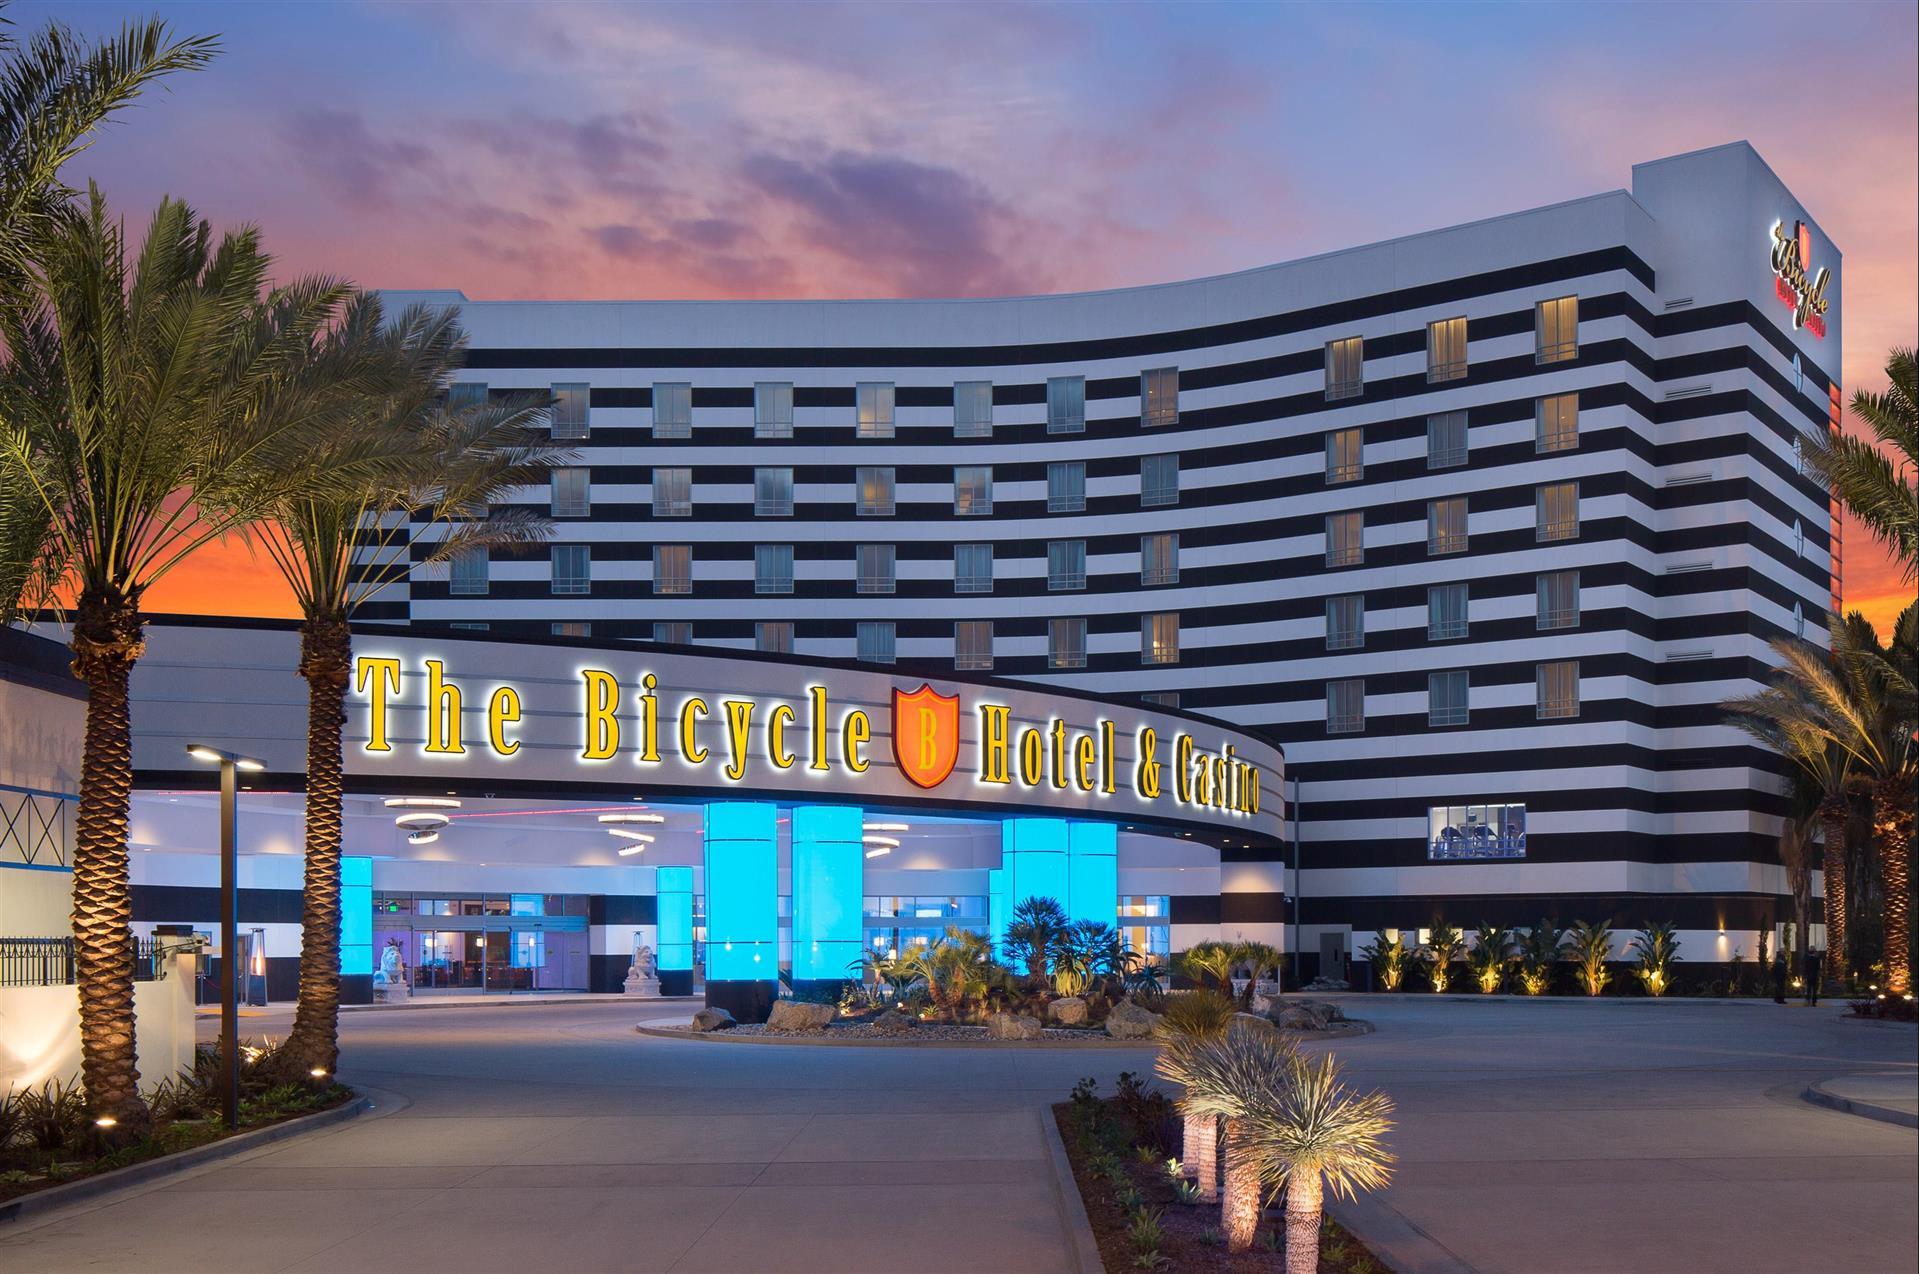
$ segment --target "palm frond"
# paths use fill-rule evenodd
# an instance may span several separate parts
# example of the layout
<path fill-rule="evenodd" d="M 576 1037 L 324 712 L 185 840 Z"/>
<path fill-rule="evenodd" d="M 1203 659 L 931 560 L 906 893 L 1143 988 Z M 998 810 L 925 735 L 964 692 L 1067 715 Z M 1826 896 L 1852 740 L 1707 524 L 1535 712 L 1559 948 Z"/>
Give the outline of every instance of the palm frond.
<path fill-rule="evenodd" d="M 1261 1165 L 1263 1180 L 1281 1186 L 1295 1175 L 1318 1174 L 1335 1196 L 1352 1199 L 1359 1191 L 1379 1188 L 1389 1183 L 1394 1157 L 1383 1142 L 1393 1127 L 1393 1102 L 1381 1092 L 1357 1094 L 1340 1080 L 1336 1059 L 1328 1053 L 1316 1061 L 1295 1056 L 1290 1063 L 1278 1103 L 1255 1103 L 1242 1115 L 1247 1147 Z"/>

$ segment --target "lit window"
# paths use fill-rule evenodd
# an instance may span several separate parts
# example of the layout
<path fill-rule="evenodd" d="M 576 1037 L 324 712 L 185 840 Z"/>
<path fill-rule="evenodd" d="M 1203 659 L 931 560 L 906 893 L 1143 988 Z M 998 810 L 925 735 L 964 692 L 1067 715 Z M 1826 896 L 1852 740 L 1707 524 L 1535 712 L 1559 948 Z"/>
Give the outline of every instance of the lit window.
<path fill-rule="evenodd" d="M 1175 612 L 1161 612 L 1142 616 L 1141 664 L 1154 665 L 1173 664 L 1179 662 L 1179 615 Z"/>
<path fill-rule="evenodd" d="M 1539 486 L 1536 493 L 1536 539 L 1540 542 L 1558 541 L 1577 538 L 1579 533 L 1578 485 L 1574 481 Z"/>
<path fill-rule="evenodd" d="M 793 385 L 789 382 L 757 382 L 754 388 L 755 438 L 776 439 L 792 437 L 794 424 L 794 400 Z"/>
<path fill-rule="evenodd" d="M 1153 706 L 1177 709 L 1181 706 L 1181 696 L 1179 691 L 1156 691 L 1143 693 L 1139 697 L 1142 702 Z"/>
<path fill-rule="evenodd" d="M 794 487 L 792 468 L 755 468 L 755 515 L 763 517 L 783 517 L 792 515 Z"/>
<path fill-rule="evenodd" d="M 1143 456 L 1141 460 L 1141 472 L 1140 503 L 1143 508 L 1178 504 L 1180 485 L 1178 455 L 1172 454 Z"/>
<path fill-rule="evenodd" d="M 1147 586 L 1176 584 L 1179 579 L 1179 538 L 1177 533 L 1162 532 L 1143 536 L 1140 541 L 1141 563 L 1141 584 Z"/>
<path fill-rule="evenodd" d="M 955 546 L 954 569 L 955 593 L 989 593 L 993 591 L 994 569 L 993 546 L 989 544 L 960 544 Z"/>
<path fill-rule="evenodd" d="M 655 545 L 653 551 L 653 592 L 657 595 L 688 595 L 692 590 L 691 567 L 691 545 Z"/>
<path fill-rule="evenodd" d="M 586 383 L 557 383 L 550 386 L 554 402 L 550 416 L 550 436 L 556 440 L 577 440 L 587 438 L 589 431 L 590 388 Z"/>
<path fill-rule="evenodd" d="M 1578 331 L 1578 299 L 1576 295 L 1540 301 L 1536 307 L 1536 363 L 1550 363 L 1571 360 L 1577 357 Z"/>
<path fill-rule="evenodd" d="M 1051 513 L 1084 511 L 1086 506 L 1085 485 L 1085 463 L 1079 461 L 1049 462 L 1047 469 L 1047 511 Z"/>
<path fill-rule="evenodd" d="M 856 626 L 857 648 L 857 659 L 862 662 L 882 664 L 893 664 L 896 660 L 896 625 L 891 622 L 861 622 Z"/>
<path fill-rule="evenodd" d="M 1574 449 L 1578 446 L 1578 397 L 1577 392 L 1540 398 L 1536 406 L 1536 452 L 1543 453 Z"/>
<path fill-rule="evenodd" d="M 653 434 L 655 438 L 685 439 L 691 436 L 690 384 L 677 382 L 654 383 L 652 393 L 653 415 Z"/>
<path fill-rule="evenodd" d="M 1464 583 L 1451 583 L 1429 587 L 1428 592 L 1428 640 L 1453 640 L 1465 637 L 1468 632 L 1468 586 Z"/>
<path fill-rule="evenodd" d="M 550 512 L 552 517 L 582 517 L 590 514 L 589 470 L 581 467 L 563 467 L 550 470 Z"/>
<path fill-rule="evenodd" d="M 558 637 L 585 638 L 591 636 L 591 623 L 579 621 L 557 621 L 550 624 L 550 634 Z"/>
<path fill-rule="evenodd" d="M 1580 620 L 1579 572 L 1575 569 L 1537 575 L 1536 581 L 1537 595 L 1537 629 L 1544 630 L 1576 627 Z"/>
<path fill-rule="evenodd" d="M 653 498 L 653 513 L 656 518 L 687 517 L 691 515 L 691 469 L 684 467 L 656 467 L 653 472 L 652 494 Z"/>
<path fill-rule="evenodd" d="M 1327 733 L 1332 734 L 1362 732 L 1365 725 L 1365 696 L 1363 679 L 1347 679 L 1327 682 L 1326 690 Z"/>
<path fill-rule="evenodd" d="M 1336 400 L 1359 396 L 1363 391 L 1363 339 L 1357 335 L 1328 342 L 1325 347 L 1325 399 Z"/>
<path fill-rule="evenodd" d="M 1466 411 L 1453 411 L 1429 416 L 1427 422 L 1427 469 L 1434 470 L 1462 465 L 1468 460 L 1468 420 Z"/>
<path fill-rule="evenodd" d="M 1350 649 L 1364 647 L 1365 617 L 1364 595 L 1355 594 L 1328 598 L 1326 604 L 1326 648 L 1330 650 Z"/>
<path fill-rule="evenodd" d="M 787 544 L 762 544 L 755 546 L 755 593 L 762 595 L 792 594 L 794 587 L 794 547 Z"/>
<path fill-rule="evenodd" d="M 985 437 L 991 435 L 993 427 L 992 400 L 992 383 L 988 381 L 963 381 L 954 385 L 954 431 L 956 437 Z"/>
<path fill-rule="evenodd" d="M 1537 715 L 1540 719 L 1572 718 L 1580 715 L 1579 665 L 1577 661 L 1558 661 L 1536 665 Z"/>
<path fill-rule="evenodd" d="M 890 594 L 896 591 L 896 547 L 891 544 L 864 544 L 857 546 L 857 592 L 864 594 Z"/>
<path fill-rule="evenodd" d="M 1468 367 L 1467 320 L 1463 316 L 1430 322 L 1427 327 L 1428 382 L 1442 382 L 1466 377 Z"/>
<path fill-rule="evenodd" d="M 1429 807 L 1428 855 L 1431 860 L 1456 860 L 1526 858 L 1526 806 L 1522 804 L 1478 804 L 1470 805 Z"/>
<path fill-rule="evenodd" d="M 857 436 L 863 438 L 892 438 L 894 434 L 894 384 L 869 382 L 857 385 Z"/>
<path fill-rule="evenodd" d="M 1086 584 L 1086 546 L 1084 540 L 1061 540 L 1048 543 L 1048 591 L 1069 591 L 1085 589 Z"/>
<path fill-rule="evenodd" d="M 449 559 L 449 593 L 453 595 L 483 595 L 488 592 L 489 580 L 489 556 L 486 548 L 466 548 L 454 552 Z"/>
<path fill-rule="evenodd" d="M 1428 555 L 1443 555 L 1465 551 L 1468 545 L 1467 499 L 1463 496 L 1428 502 Z"/>
<path fill-rule="evenodd" d="M 1078 668 L 1086 666 L 1086 620 L 1082 618 L 1053 618 L 1048 623 L 1048 668 Z"/>
<path fill-rule="evenodd" d="M 454 411 L 485 405 L 489 400 L 487 384 L 480 382 L 455 382 L 448 386 L 447 407 Z M 553 433 L 554 438 L 562 436 L 555 425 Z"/>
<path fill-rule="evenodd" d="M 491 630 L 489 622 L 461 621 L 454 621 L 449 624 L 450 629 L 466 631 L 478 631 L 482 632 Z"/>
<path fill-rule="evenodd" d="M 1052 434 L 1082 433 L 1085 428 L 1085 381 L 1083 376 L 1050 377 L 1047 383 L 1047 433 Z"/>
<path fill-rule="evenodd" d="M 993 507 L 992 468 L 988 466 L 956 466 L 954 470 L 954 513 L 959 516 L 978 516 L 991 514 Z"/>
<path fill-rule="evenodd" d="M 792 654 L 794 637 L 793 624 L 789 621 L 755 623 L 755 649 L 761 653 Z"/>
<path fill-rule="evenodd" d="M 989 621 L 962 621 L 955 624 L 955 669 L 960 670 L 989 671 L 994 667 L 993 641 L 994 637 L 994 625 Z"/>
<path fill-rule="evenodd" d="M 1325 480 L 1329 483 L 1343 483 L 1357 480 L 1363 476 L 1363 434 L 1360 428 L 1354 427 L 1331 432 L 1326 435 L 1325 452 Z"/>
<path fill-rule="evenodd" d="M 690 622 L 654 622 L 651 628 L 653 642 L 666 644 L 687 645 L 693 643 L 693 628 Z"/>
<path fill-rule="evenodd" d="M 577 595 L 590 593 L 590 552 L 588 546 L 572 545 L 560 545 L 551 547 L 550 558 L 551 592 L 555 595 Z"/>
<path fill-rule="evenodd" d="M 1176 367 L 1148 369 L 1141 374 L 1142 423 L 1145 427 L 1167 427 L 1178 422 L 1179 371 Z"/>
<path fill-rule="evenodd" d="M 859 503 L 858 512 L 860 516 L 891 516 L 895 510 L 895 470 L 890 467 L 859 467 L 856 474 L 859 493 Z"/>
<path fill-rule="evenodd" d="M 1428 679 L 1428 724 L 1432 727 L 1465 725 L 1469 718 L 1468 695 L 1469 679 L 1464 669 L 1429 673 Z"/>
<path fill-rule="evenodd" d="M 1363 514 L 1358 510 L 1327 515 L 1325 526 L 1325 563 L 1329 566 L 1345 566 L 1361 563 L 1364 557 L 1363 540 Z"/>

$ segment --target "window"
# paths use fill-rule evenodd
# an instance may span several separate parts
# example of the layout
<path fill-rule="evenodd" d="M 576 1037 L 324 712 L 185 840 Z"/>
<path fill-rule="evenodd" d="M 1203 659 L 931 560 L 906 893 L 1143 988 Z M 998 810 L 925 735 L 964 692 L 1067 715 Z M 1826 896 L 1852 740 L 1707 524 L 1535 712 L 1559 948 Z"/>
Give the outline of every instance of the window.
<path fill-rule="evenodd" d="M 455 411 L 484 405 L 489 401 L 488 386 L 481 382 L 454 382 L 448 386 L 447 407 Z M 553 430 L 553 436 L 561 437 L 556 425 Z"/>
<path fill-rule="evenodd" d="M 994 665 L 993 645 L 994 625 L 989 621 L 962 621 L 955 624 L 955 669 L 961 670 L 990 671 Z"/>
<path fill-rule="evenodd" d="M 1805 553 L 1805 539 L 1803 522 L 1795 519 L 1794 528 L 1794 542 L 1795 556 L 1803 557 Z"/>
<path fill-rule="evenodd" d="M 454 595 L 483 595 L 488 592 L 489 580 L 489 557 L 487 548 L 476 547 L 456 550 L 449 559 L 449 594 Z"/>
<path fill-rule="evenodd" d="M 755 593 L 761 595 L 792 594 L 794 587 L 794 550 L 791 544 L 760 544 L 754 548 L 755 574 Z"/>
<path fill-rule="evenodd" d="M 1048 668 L 1083 668 L 1086 664 L 1086 620 L 1082 618 L 1054 618 L 1049 621 L 1048 634 Z"/>
<path fill-rule="evenodd" d="M 550 632 L 552 636 L 577 638 L 591 637 L 591 623 L 579 621 L 555 621 L 550 624 Z"/>
<path fill-rule="evenodd" d="M 1141 663 L 1148 665 L 1173 664 L 1179 662 L 1179 617 L 1177 612 L 1161 612 L 1142 616 L 1141 635 Z"/>
<path fill-rule="evenodd" d="M 552 517 L 580 517 L 590 515 L 589 469 L 581 467 L 554 468 L 550 475 L 550 512 Z"/>
<path fill-rule="evenodd" d="M 1464 583 L 1451 583 L 1429 587 L 1428 592 L 1428 640 L 1453 640 L 1465 637 L 1468 632 L 1468 585 Z"/>
<path fill-rule="evenodd" d="M 793 437 L 794 403 L 793 385 L 789 382 L 757 382 L 754 387 L 755 437 L 775 439 Z"/>
<path fill-rule="evenodd" d="M 855 473 L 859 492 L 859 503 L 858 512 L 860 516 L 891 516 L 895 510 L 895 470 L 890 467 L 859 467 Z"/>
<path fill-rule="evenodd" d="M 1803 393 L 1805 389 L 1804 373 L 1800 353 L 1794 352 L 1792 359 L 1791 368 L 1794 385 L 1796 391 Z"/>
<path fill-rule="evenodd" d="M 1365 724 L 1364 691 L 1364 679 L 1347 679 L 1327 682 L 1326 690 L 1327 733 L 1332 734 L 1362 732 Z"/>
<path fill-rule="evenodd" d="M 1579 531 L 1578 488 L 1575 481 L 1543 485 L 1536 490 L 1537 536 L 1539 542 L 1557 541 L 1577 538 Z"/>
<path fill-rule="evenodd" d="M 1434 470 L 1462 465 L 1468 460 L 1468 421 L 1466 411 L 1454 411 L 1429 416 L 1427 422 L 1427 469 Z"/>
<path fill-rule="evenodd" d="M 866 382 L 858 384 L 856 393 L 857 405 L 857 436 L 863 438 L 892 438 L 894 434 L 894 385 L 890 383 Z"/>
<path fill-rule="evenodd" d="M 1328 598 L 1326 604 L 1326 649 L 1333 650 L 1361 648 L 1364 644 L 1365 620 L 1364 595 L 1356 594 Z"/>
<path fill-rule="evenodd" d="M 1536 452 L 1543 453 L 1574 449 L 1578 444 L 1578 397 L 1577 392 L 1540 398 L 1536 408 Z"/>
<path fill-rule="evenodd" d="M 1068 591 L 1084 589 L 1086 585 L 1086 548 L 1084 540 L 1051 541 L 1048 545 L 1048 591 Z"/>
<path fill-rule="evenodd" d="M 1325 398 L 1330 401 L 1359 396 L 1363 391 L 1363 339 L 1357 335 L 1328 342 L 1325 347 Z"/>
<path fill-rule="evenodd" d="M 1178 422 L 1179 373 L 1176 367 L 1145 370 L 1141 375 L 1142 424 L 1146 427 L 1167 427 Z"/>
<path fill-rule="evenodd" d="M 692 644 L 693 639 L 693 626 L 687 622 L 654 622 L 652 626 L 652 642 L 682 645 Z"/>
<path fill-rule="evenodd" d="M 1466 724 L 1469 716 L 1468 699 L 1468 673 L 1462 669 L 1429 673 L 1428 679 L 1428 727 L 1456 726 Z"/>
<path fill-rule="evenodd" d="M 1329 483 L 1353 482 L 1363 476 L 1363 434 L 1360 428 L 1354 427 L 1331 432 L 1326 435 L 1325 468 L 1325 480 Z"/>
<path fill-rule="evenodd" d="M 656 467 L 653 472 L 653 513 L 656 518 L 673 517 L 688 517 L 691 513 L 691 469 L 684 467 Z"/>
<path fill-rule="evenodd" d="M 1558 661 L 1536 665 L 1537 715 L 1539 719 L 1572 718 L 1580 714 L 1579 665 L 1577 661 Z"/>
<path fill-rule="evenodd" d="M 1047 467 L 1047 512 L 1083 512 L 1086 506 L 1085 491 L 1085 463 L 1080 461 L 1050 462 Z"/>
<path fill-rule="evenodd" d="M 1463 378 L 1467 373 L 1467 320 L 1463 316 L 1430 322 L 1427 327 L 1428 383 L 1441 382 Z"/>
<path fill-rule="evenodd" d="M 864 594 L 890 594 L 896 591 L 896 547 L 891 544 L 864 544 L 857 547 L 857 592 Z"/>
<path fill-rule="evenodd" d="M 559 545 L 551 547 L 550 556 L 551 593 L 555 595 L 577 595 L 590 593 L 590 549 L 585 545 Z"/>
<path fill-rule="evenodd" d="M 550 417 L 550 436 L 557 440 L 572 440 L 585 439 L 589 432 L 589 419 L 590 389 L 586 383 L 557 383 L 550 386 L 554 402 Z"/>
<path fill-rule="evenodd" d="M 956 593 L 989 593 L 993 590 L 994 564 L 993 546 L 989 544 L 960 544 L 955 546 L 954 569 L 954 588 Z"/>
<path fill-rule="evenodd" d="M 658 438 L 682 439 L 691 437 L 690 384 L 681 382 L 654 383 L 652 392 L 653 414 L 653 437 Z"/>
<path fill-rule="evenodd" d="M 1163 532 L 1142 536 L 1140 542 L 1141 566 L 1141 584 L 1146 586 L 1176 584 L 1179 579 L 1179 538 L 1177 533 Z"/>
<path fill-rule="evenodd" d="M 1579 575 L 1578 570 L 1567 570 L 1537 575 L 1537 629 L 1544 630 L 1577 627 L 1580 618 Z"/>
<path fill-rule="evenodd" d="M 1577 355 L 1578 299 L 1576 295 L 1540 301 L 1536 307 L 1536 363 L 1551 363 L 1574 359 Z"/>
<path fill-rule="evenodd" d="M 1179 498 L 1179 467 L 1177 454 L 1145 455 L 1141 460 L 1140 504 L 1143 508 L 1178 504 Z"/>
<path fill-rule="evenodd" d="M 489 622 L 459 621 L 453 621 L 448 625 L 453 630 L 486 632 L 490 630 Z"/>
<path fill-rule="evenodd" d="M 755 627 L 755 650 L 765 653 L 788 654 L 793 653 L 794 631 L 791 621 L 775 621 L 771 622 L 756 622 Z"/>
<path fill-rule="evenodd" d="M 1142 702 L 1153 706 L 1177 709 L 1181 706 L 1181 697 L 1179 691 L 1157 691 L 1144 693 L 1139 696 Z"/>
<path fill-rule="evenodd" d="M 1467 499 L 1463 496 L 1428 502 L 1428 555 L 1442 555 L 1465 551 L 1468 545 Z"/>
<path fill-rule="evenodd" d="M 856 626 L 857 648 L 857 659 L 862 662 L 888 664 L 896 663 L 896 625 L 891 622 L 860 622 Z"/>
<path fill-rule="evenodd" d="M 755 515 L 763 517 L 785 517 L 793 514 L 794 471 L 790 468 L 763 467 L 755 469 Z"/>
<path fill-rule="evenodd" d="M 956 466 L 954 470 L 954 513 L 959 516 L 978 516 L 991 514 L 993 505 L 992 472 L 991 466 Z"/>
<path fill-rule="evenodd" d="M 954 385 L 954 431 L 956 437 L 985 437 L 991 435 L 993 426 L 992 407 L 992 383 L 988 381 L 963 381 Z"/>
<path fill-rule="evenodd" d="M 1325 534 L 1326 546 L 1325 561 L 1327 566 L 1343 566 L 1357 564 L 1363 561 L 1363 514 L 1359 511 L 1347 511 L 1327 516 Z"/>
<path fill-rule="evenodd" d="M 690 594 L 692 590 L 691 571 L 691 545 L 655 545 L 653 551 L 653 593 L 657 595 L 677 595 Z"/>
<path fill-rule="evenodd" d="M 1522 804 L 1478 804 L 1472 805 L 1429 807 L 1429 860 L 1526 858 L 1526 806 Z"/>
<path fill-rule="evenodd" d="M 1085 432 L 1085 381 L 1083 376 L 1050 377 L 1047 383 L 1047 433 L 1052 434 L 1068 434 Z"/>

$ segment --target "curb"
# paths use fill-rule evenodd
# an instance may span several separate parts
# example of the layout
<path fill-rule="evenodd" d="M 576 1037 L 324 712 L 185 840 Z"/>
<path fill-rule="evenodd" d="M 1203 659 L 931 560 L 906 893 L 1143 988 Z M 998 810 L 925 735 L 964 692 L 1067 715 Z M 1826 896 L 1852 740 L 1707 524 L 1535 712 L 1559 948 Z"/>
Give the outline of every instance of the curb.
<path fill-rule="evenodd" d="M 1072 1040 L 911 1039 L 831 1038 L 824 1034 L 736 1035 L 727 1030 L 696 1032 L 687 1029 L 659 1028 L 638 1024 L 633 1028 L 637 1034 L 658 1038 L 714 1043 L 730 1043 L 744 1045 L 834 1047 L 839 1048 L 978 1048 L 1060 1050 L 1086 1049 L 1157 1048 L 1156 1040 L 1120 1040 L 1109 1037 Z"/>
<path fill-rule="evenodd" d="M 1353 1200 L 1336 1203 L 1329 1198 L 1324 1211 L 1363 1243 L 1386 1266 L 1399 1274 L 1477 1274 L 1477 1269 L 1442 1244 L 1379 1197 L 1362 1195 Z"/>
<path fill-rule="evenodd" d="M 383 1003 L 340 1006 L 340 1012 L 399 1012 L 421 1010 L 487 1009 L 504 1006 L 527 1008 L 590 1004 L 600 1005 L 646 1003 L 650 1004 L 703 1003 L 698 997 L 665 997 L 643 1001 L 638 1001 L 620 996 L 583 993 L 566 997 L 519 997 L 502 996 L 496 1000 L 483 1001 L 429 997 L 398 1003 Z"/>
<path fill-rule="evenodd" d="M 1047 1145 L 1063 1225 L 1072 1244 L 1072 1254 L 1079 1274 L 1104 1274 L 1103 1262 L 1053 1112 L 1049 1106 L 1040 1106 L 1038 1113 Z"/>
<path fill-rule="evenodd" d="M 372 1097 L 362 1094 L 337 1107 L 239 1134 L 187 1150 L 24 1195 L 0 1205 L 0 1225 L 20 1221 L 127 1187 L 143 1184 L 356 1117 L 373 1107 Z"/>
<path fill-rule="evenodd" d="M 1804 1089 L 1800 1095 L 1807 1102 L 1848 1114 L 1907 1128 L 1919 1128 L 1919 1113 L 1911 1112 L 1845 1097 L 1828 1092 L 1816 1083 Z"/>

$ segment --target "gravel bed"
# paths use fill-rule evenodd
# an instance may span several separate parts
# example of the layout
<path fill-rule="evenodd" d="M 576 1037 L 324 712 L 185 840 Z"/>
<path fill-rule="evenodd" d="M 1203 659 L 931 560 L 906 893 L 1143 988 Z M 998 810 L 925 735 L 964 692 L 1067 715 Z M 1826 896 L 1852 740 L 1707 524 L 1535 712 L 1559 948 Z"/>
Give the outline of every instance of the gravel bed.
<path fill-rule="evenodd" d="M 694 1032 L 689 1025 L 641 1025 L 641 1032 L 708 1038 L 760 1039 L 769 1042 L 936 1044 L 968 1043 L 1002 1045 L 1009 1044 L 1075 1046 L 1103 1046 L 1154 1047 L 1151 1040 L 1116 1040 L 1101 1029 L 1044 1028 L 1039 1040 L 997 1040 L 990 1037 L 984 1026 L 922 1023 L 904 1032 L 883 1031 L 869 1023 L 837 1022 L 821 1030 L 768 1032 L 764 1024 L 743 1024 L 713 1032 Z"/>

